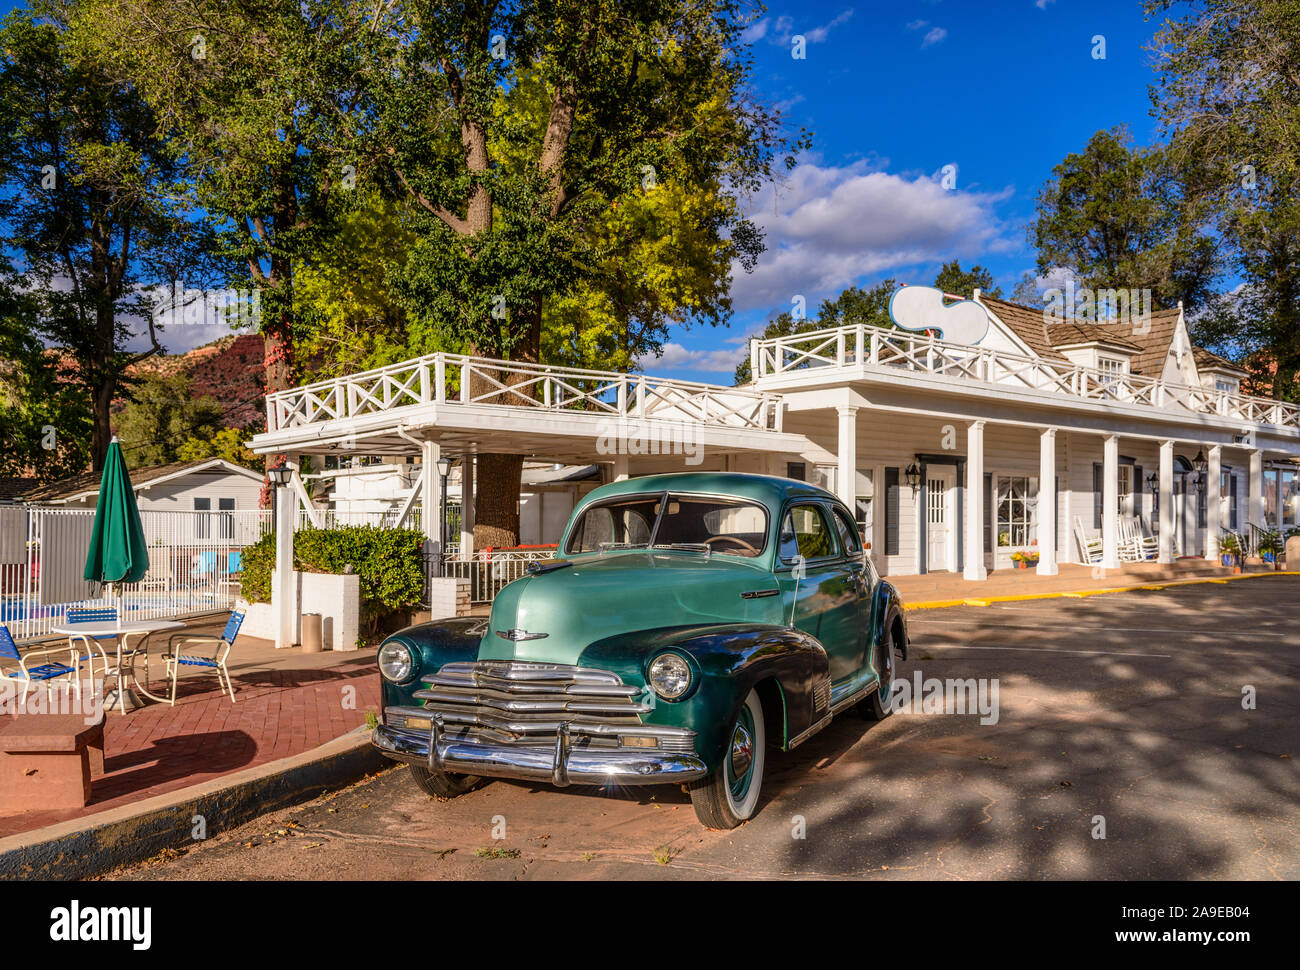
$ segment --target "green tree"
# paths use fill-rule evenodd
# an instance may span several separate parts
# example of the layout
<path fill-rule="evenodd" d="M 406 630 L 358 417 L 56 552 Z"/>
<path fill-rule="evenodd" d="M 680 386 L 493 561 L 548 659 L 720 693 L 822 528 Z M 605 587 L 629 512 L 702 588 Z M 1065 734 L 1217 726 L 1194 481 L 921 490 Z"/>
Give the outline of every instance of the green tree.
<path fill-rule="evenodd" d="M 265 461 L 264 457 L 251 451 L 245 446 L 245 442 L 261 429 L 248 429 L 227 427 L 210 434 L 200 433 L 189 437 L 181 443 L 176 452 L 176 460 L 187 461 L 214 458 L 219 458 L 255 471 L 262 471 Z"/>
<path fill-rule="evenodd" d="M 5 244 L 22 256 L 25 269 L 19 284 L 34 296 L 40 332 L 75 362 L 67 377 L 83 392 L 92 424 L 90 450 L 94 468 L 101 468 L 109 444 L 111 404 L 128 383 L 127 369 L 161 350 L 148 301 L 139 285 L 143 268 L 137 258 L 144 250 L 157 250 L 184 220 L 175 202 L 174 164 L 157 138 L 151 112 L 130 86 L 114 77 L 100 61 L 80 49 L 68 27 L 69 0 L 38 0 L 29 11 L 11 12 L 0 31 L 0 183 L 9 202 L 5 212 Z M 127 352 L 132 316 L 147 319 L 150 347 L 140 352 Z"/>
<path fill-rule="evenodd" d="M 130 401 L 116 419 L 117 432 L 124 453 L 133 466 L 161 464 L 181 460 L 181 447 L 193 437 L 210 438 L 219 430 L 223 411 L 216 399 L 208 396 L 195 398 L 192 393 L 192 381 L 183 371 L 168 375 L 152 372 L 137 381 Z"/>
<path fill-rule="evenodd" d="M 1194 5 L 1168 0 L 1147 0 L 1147 14 L 1167 17 L 1154 40 L 1159 80 L 1152 93 L 1155 111 L 1170 142 L 1170 153 L 1200 202 L 1210 207 L 1242 287 L 1221 300 L 1194 324 L 1198 339 L 1222 352 L 1244 354 L 1267 392 L 1282 398 L 1300 393 L 1300 69 L 1300 0 L 1202 0 Z"/>
<path fill-rule="evenodd" d="M 1214 240 L 1203 230 L 1204 217 L 1162 149 L 1130 149 L 1128 134 L 1122 128 L 1094 133 L 1083 153 L 1071 154 L 1058 164 L 1037 198 L 1037 216 L 1028 233 L 1037 250 L 1037 268 L 1040 276 L 1059 266 L 1071 271 L 1078 287 L 1150 290 L 1154 304 L 1168 307 L 1182 300 L 1188 307 L 1200 305 L 1212 292 L 1219 263 Z"/>
<path fill-rule="evenodd" d="M 0 274 L 0 425 L 4 430 L 5 447 L 0 450 L 0 474 L 17 476 L 32 475 L 47 482 L 82 472 L 89 462 L 90 414 L 78 389 L 61 373 L 61 354 L 46 350 L 37 336 L 37 299 L 31 294 L 15 290 L 11 273 L 6 266 Z"/>
<path fill-rule="evenodd" d="M 774 115 L 754 103 L 748 88 L 751 66 L 740 38 L 745 16 L 732 0 L 680 0 L 499 2 L 484 0 L 454 5 L 409 2 L 392 8 L 403 29 L 383 33 L 365 76 L 364 114 L 375 122 L 362 140 L 369 160 L 405 192 L 417 214 L 417 237 L 400 279 L 414 339 L 430 345 L 457 339 L 479 354 L 523 361 L 540 360 L 546 301 L 579 295 L 584 287 L 610 294 L 599 282 L 618 266 L 619 247 L 602 252 L 597 224 L 611 225 L 611 211 L 655 185 L 711 186 L 736 198 L 769 178 L 775 157 L 787 148 Z M 498 545 L 517 542 L 520 456 L 479 455 L 483 485 L 477 496 L 476 542 Z M 709 230 L 752 250 L 758 234 L 734 205 L 709 212 Z M 654 220 L 643 223 L 646 232 L 657 232 Z"/>
<path fill-rule="evenodd" d="M 1003 290 L 995 284 L 992 272 L 976 263 L 968 270 L 962 270 L 959 261 L 954 260 L 942 266 L 933 285 L 945 293 L 969 298 L 975 288 L 979 288 L 982 294 L 995 298 L 1001 298 Z"/>

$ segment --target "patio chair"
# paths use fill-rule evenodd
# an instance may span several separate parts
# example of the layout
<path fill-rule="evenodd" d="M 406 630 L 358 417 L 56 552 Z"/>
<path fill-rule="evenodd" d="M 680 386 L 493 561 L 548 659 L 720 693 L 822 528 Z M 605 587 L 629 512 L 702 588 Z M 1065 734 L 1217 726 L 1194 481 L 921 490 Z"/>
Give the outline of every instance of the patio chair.
<path fill-rule="evenodd" d="M 116 635 L 104 635 L 93 637 L 82 634 L 68 636 L 68 647 L 72 659 L 79 665 L 90 664 L 93 678 L 93 663 L 97 658 L 101 663 L 106 678 L 111 664 L 101 642 L 107 640 L 116 640 Z M 119 619 L 116 607 L 69 607 L 64 615 L 68 624 L 102 622 L 115 622 Z M 123 656 L 128 652 L 127 644 L 123 643 Z"/>
<path fill-rule="evenodd" d="M 18 672 L 4 671 L 4 677 L 24 682 L 23 699 L 29 693 L 34 682 L 46 682 L 65 677 L 71 677 L 72 686 L 79 699 L 81 695 L 80 678 L 76 676 L 80 666 L 52 661 L 28 668 L 28 660 L 60 654 L 67 658 L 67 648 L 63 646 L 30 650 L 24 655 L 20 654 L 7 626 L 0 625 L 0 669 L 16 661 L 19 667 Z"/>
<path fill-rule="evenodd" d="M 1159 539 L 1147 532 L 1141 518 L 1137 515 L 1130 518 L 1134 545 L 1139 557 L 1139 561 L 1157 560 L 1159 553 Z"/>
<path fill-rule="evenodd" d="M 1103 539 L 1099 536 L 1094 538 L 1088 536 L 1080 519 L 1076 516 L 1074 520 L 1075 537 L 1078 544 L 1082 561 L 1086 564 L 1100 564 L 1103 559 Z"/>
<path fill-rule="evenodd" d="M 228 692 L 233 704 L 235 700 L 233 685 L 226 664 L 226 660 L 236 638 L 245 616 L 243 612 L 233 612 L 219 638 L 187 636 L 179 633 L 170 639 L 168 652 L 162 655 L 171 681 L 170 703 L 174 706 L 180 666 L 189 666 L 216 669 L 223 694 Z M 176 645 L 201 644 L 215 645 L 211 657 L 178 652 Z"/>

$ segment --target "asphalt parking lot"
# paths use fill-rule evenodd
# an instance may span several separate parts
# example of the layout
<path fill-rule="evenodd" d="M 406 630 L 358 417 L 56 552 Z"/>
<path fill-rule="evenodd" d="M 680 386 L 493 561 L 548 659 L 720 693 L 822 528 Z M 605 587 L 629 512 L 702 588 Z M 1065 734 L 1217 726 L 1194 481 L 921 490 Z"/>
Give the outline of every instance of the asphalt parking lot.
<path fill-rule="evenodd" d="M 435 803 L 398 766 L 349 789 L 212 837 L 181 854 L 113 874 L 112 878 L 147 879 L 885 878 L 896 879 L 1294 879 L 1300 876 L 1300 782 L 1295 759 L 1300 728 L 1300 579 L 1270 577 L 1164 590 L 922 611 L 910 615 L 912 651 L 901 677 L 997 680 L 997 723 L 977 714 L 900 713 L 875 726 L 847 712 L 793 754 L 771 754 L 759 816 L 733 832 L 709 832 L 698 826 L 687 795 L 674 788 L 558 790 L 499 780 L 451 802 Z"/>

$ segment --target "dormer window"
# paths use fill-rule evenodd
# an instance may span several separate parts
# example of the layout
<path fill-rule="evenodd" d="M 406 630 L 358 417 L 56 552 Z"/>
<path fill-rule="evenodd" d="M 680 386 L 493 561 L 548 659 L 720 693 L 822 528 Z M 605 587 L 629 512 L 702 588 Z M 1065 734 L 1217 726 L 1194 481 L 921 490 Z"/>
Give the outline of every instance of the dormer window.
<path fill-rule="evenodd" d="M 1118 382 L 1124 375 L 1126 371 L 1126 361 L 1120 358 L 1098 355 L 1098 366 L 1101 381 L 1106 384 Z"/>
<path fill-rule="evenodd" d="M 1220 376 L 1215 378 L 1215 389 L 1219 392 L 1229 394 L 1234 394 L 1238 393 L 1239 387 L 1239 383 L 1236 379 Z"/>

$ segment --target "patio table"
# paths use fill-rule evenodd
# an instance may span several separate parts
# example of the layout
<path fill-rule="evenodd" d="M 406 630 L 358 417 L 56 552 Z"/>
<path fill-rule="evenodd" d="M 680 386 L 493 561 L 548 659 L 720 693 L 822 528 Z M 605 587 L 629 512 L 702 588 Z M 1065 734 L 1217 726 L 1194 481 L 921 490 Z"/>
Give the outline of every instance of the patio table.
<path fill-rule="evenodd" d="M 116 644 L 116 665 L 110 668 L 105 674 L 117 674 L 117 704 L 124 715 L 127 709 L 127 694 L 132 696 L 132 708 L 143 706 L 132 690 L 132 686 L 150 700 L 163 702 L 168 699 L 153 694 L 137 679 L 133 663 L 123 672 L 122 639 L 123 634 L 142 633 L 146 634 L 143 641 L 147 651 L 148 635 L 157 632 L 184 629 L 184 623 L 167 620 L 120 620 L 64 624 L 51 626 L 51 633 L 66 636 L 84 636 L 91 639 L 113 636 Z M 123 681 L 128 674 L 131 684 Z"/>

